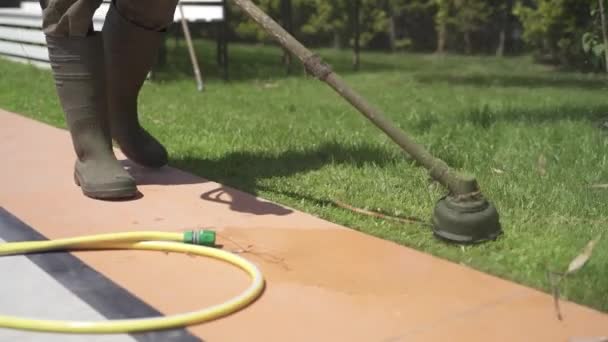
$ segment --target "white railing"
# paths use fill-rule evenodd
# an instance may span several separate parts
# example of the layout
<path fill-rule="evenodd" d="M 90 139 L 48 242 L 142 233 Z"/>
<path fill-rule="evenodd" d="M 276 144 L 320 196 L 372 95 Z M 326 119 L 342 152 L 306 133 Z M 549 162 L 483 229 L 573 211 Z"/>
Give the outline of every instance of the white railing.
<path fill-rule="evenodd" d="M 42 12 L 38 0 L 24 0 L 19 8 L 0 8 L 0 56 L 14 60 L 28 62 L 48 68 L 48 54 L 45 40 L 42 30 Z M 181 0 L 185 19 L 189 22 L 202 22 L 211 23 L 224 21 L 226 15 L 225 10 L 225 0 Z M 103 26 L 104 19 L 110 4 L 110 0 L 105 0 L 95 14 L 93 20 L 93 24 L 96 30 L 100 30 Z M 176 10 L 174 17 L 174 22 L 179 22 L 181 18 L 180 11 Z"/>

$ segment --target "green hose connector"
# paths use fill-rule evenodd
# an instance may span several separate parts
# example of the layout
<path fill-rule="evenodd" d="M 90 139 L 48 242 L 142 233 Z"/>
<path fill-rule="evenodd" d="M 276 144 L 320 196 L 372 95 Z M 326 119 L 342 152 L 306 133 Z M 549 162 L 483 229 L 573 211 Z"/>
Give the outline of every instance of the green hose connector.
<path fill-rule="evenodd" d="M 211 247 L 215 247 L 216 237 L 216 232 L 209 230 L 202 230 L 198 231 L 188 231 L 184 232 L 183 238 L 183 242 L 188 244 L 192 244 Z"/>

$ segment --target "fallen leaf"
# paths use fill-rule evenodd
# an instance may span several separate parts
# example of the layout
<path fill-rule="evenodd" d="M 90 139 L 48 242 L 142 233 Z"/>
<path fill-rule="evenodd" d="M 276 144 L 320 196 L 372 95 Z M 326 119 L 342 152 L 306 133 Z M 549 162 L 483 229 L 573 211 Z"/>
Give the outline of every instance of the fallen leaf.
<path fill-rule="evenodd" d="M 499 174 L 503 174 L 504 172 L 503 170 L 495 168 L 491 168 L 491 170 L 495 173 Z"/>
<path fill-rule="evenodd" d="M 537 165 L 538 171 L 541 176 L 545 176 L 547 172 L 546 169 L 547 160 L 543 154 L 542 153 L 539 157 Z"/>
<path fill-rule="evenodd" d="M 547 266 L 547 277 L 551 286 L 555 312 L 558 320 L 564 320 L 561 312 L 559 298 L 560 300 L 560 285 L 566 276 L 575 272 L 583 267 L 591 257 L 595 246 L 602 236 L 601 232 L 596 238 L 587 243 L 581 254 L 574 258 L 569 265 L 568 270 L 564 273 L 557 273 L 552 271 L 551 272 Z M 608 342 L 608 341 L 599 340 L 599 342 Z"/>
<path fill-rule="evenodd" d="M 586 245 L 581 254 L 574 258 L 569 265 L 567 272 L 566 270 L 566 275 L 571 274 L 577 271 L 583 267 L 588 261 L 591 257 L 595 246 L 601 237 L 599 236 L 592 240 Z"/>
<path fill-rule="evenodd" d="M 608 189 L 608 184 L 595 184 L 590 186 L 591 188 L 600 189 Z"/>

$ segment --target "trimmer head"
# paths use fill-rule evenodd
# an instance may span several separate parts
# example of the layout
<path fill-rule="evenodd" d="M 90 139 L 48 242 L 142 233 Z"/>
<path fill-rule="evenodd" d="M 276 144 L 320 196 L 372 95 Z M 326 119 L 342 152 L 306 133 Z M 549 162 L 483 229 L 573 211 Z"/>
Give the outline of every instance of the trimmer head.
<path fill-rule="evenodd" d="M 502 233 L 498 212 L 495 207 L 485 199 L 470 199 L 464 200 L 455 198 L 450 196 L 446 196 L 439 201 L 435 208 L 433 218 L 433 229 L 436 236 L 449 241 L 459 243 L 478 243 L 497 239 Z"/>

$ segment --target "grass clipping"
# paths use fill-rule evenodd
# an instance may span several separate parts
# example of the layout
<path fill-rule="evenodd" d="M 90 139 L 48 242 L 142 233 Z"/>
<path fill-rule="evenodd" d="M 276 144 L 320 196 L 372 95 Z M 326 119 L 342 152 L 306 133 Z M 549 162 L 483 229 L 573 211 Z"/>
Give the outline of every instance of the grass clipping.
<path fill-rule="evenodd" d="M 563 279 L 573 274 L 584 267 L 588 262 L 592 256 L 595 247 L 601 238 L 602 234 L 588 242 L 583 251 L 570 262 L 566 271 L 562 273 L 548 271 L 548 274 L 552 289 L 556 315 L 559 320 L 563 320 L 563 316 L 561 312 L 559 298 L 560 296 L 559 291 L 559 287 Z"/>

